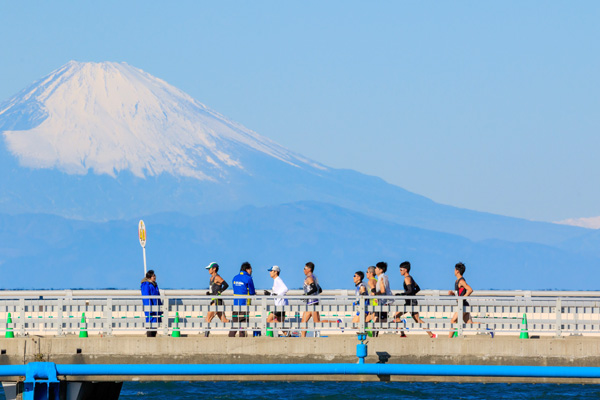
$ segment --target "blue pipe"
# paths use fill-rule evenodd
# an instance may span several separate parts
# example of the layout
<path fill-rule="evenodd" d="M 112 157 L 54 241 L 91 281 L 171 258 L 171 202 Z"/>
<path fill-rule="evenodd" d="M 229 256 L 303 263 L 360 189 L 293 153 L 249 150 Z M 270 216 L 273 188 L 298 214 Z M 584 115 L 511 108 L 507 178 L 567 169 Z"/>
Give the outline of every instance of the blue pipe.
<path fill-rule="evenodd" d="M 485 377 L 592 378 L 600 378 L 600 367 L 555 367 L 531 366 L 453 365 L 405 364 L 350 364 L 333 363 L 329 364 L 156 364 L 152 365 L 132 364 L 104 364 L 100 365 L 82 364 L 62 364 L 56 365 L 57 375 L 81 376 L 105 375 L 109 376 L 122 375 L 231 375 L 386 375 L 456 376 Z M 0 376 L 26 376 L 27 365 L 5 365 L 0 367 Z"/>
<path fill-rule="evenodd" d="M 0 376 L 24 376 L 26 375 L 26 371 L 27 365 L 1 365 L 0 368 Z"/>
<path fill-rule="evenodd" d="M 330 364 L 202 364 L 128 365 L 57 365 L 57 375 L 339 375 L 358 375 L 362 374 L 371 375 L 412 375 L 445 376 L 530 377 L 581 378 L 600 378 L 600 367 L 556 367 L 522 366 L 457 365 L 401 364 L 347 364 L 334 363 Z"/>

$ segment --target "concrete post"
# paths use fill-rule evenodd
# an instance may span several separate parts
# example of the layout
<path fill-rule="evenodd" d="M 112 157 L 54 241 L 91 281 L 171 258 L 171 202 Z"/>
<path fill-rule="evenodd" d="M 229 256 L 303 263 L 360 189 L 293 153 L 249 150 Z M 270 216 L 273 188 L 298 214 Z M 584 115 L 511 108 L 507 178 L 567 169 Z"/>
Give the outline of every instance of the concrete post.
<path fill-rule="evenodd" d="M 262 336 L 266 337 L 267 333 L 266 332 L 267 308 L 267 298 L 268 297 L 264 296 L 261 299 L 261 306 L 262 310 L 261 313 L 260 326 L 259 326 Z M 273 329 L 273 334 L 276 338 L 278 336 L 278 332 L 274 327 Z"/>
<path fill-rule="evenodd" d="M 561 337 L 562 329 L 562 321 L 561 317 L 562 311 L 562 300 L 560 297 L 556 299 L 555 314 L 556 315 L 555 320 L 556 326 L 555 335 L 557 338 Z"/>
<path fill-rule="evenodd" d="M 164 336 L 168 336 L 169 332 L 169 325 L 170 321 L 169 316 L 169 300 L 165 298 L 163 293 L 160 297 L 163 305 L 158 308 L 162 311 L 163 318 L 162 319 L 162 328 L 163 334 Z"/>
<path fill-rule="evenodd" d="M 103 331 L 107 337 L 112 335 L 112 315 L 113 303 L 113 299 L 114 298 L 110 297 L 108 299 L 107 297 L 107 302 L 105 308 L 104 318 L 106 322 L 104 326 L 103 327 Z"/>
<path fill-rule="evenodd" d="M 463 321 L 464 311 L 464 303 L 462 298 L 458 296 L 458 321 L 457 319 L 458 328 L 457 333 L 458 337 L 462 337 L 463 335 L 463 327 L 464 319 Z"/>
<path fill-rule="evenodd" d="M 20 300 L 19 298 L 18 310 L 19 316 L 18 321 L 19 319 L 18 328 L 19 336 L 24 336 L 25 334 L 25 323 L 26 319 L 25 312 L 25 299 L 21 298 Z"/>
<path fill-rule="evenodd" d="M 57 300 L 57 329 L 57 335 L 62 337 L 63 333 L 63 329 L 62 331 L 63 325 L 63 299 L 64 298 L 60 297 Z"/>
<path fill-rule="evenodd" d="M 366 332 L 365 319 L 366 310 L 365 301 L 359 296 L 358 304 L 359 314 L 360 312 L 359 319 L 359 324 L 358 328 L 359 332 Z"/>

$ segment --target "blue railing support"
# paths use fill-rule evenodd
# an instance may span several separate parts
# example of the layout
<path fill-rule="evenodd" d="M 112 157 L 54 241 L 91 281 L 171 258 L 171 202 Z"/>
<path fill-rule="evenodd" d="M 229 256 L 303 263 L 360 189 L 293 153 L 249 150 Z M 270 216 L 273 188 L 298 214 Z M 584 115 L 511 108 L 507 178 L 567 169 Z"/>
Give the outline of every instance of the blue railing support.
<path fill-rule="evenodd" d="M 356 354 L 359 359 L 358 363 L 360 364 L 364 364 L 365 362 L 365 358 L 367 357 L 368 353 L 368 347 L 366 343 L 364 343 L 367 337 L 366 333 L 360 332 L 362 333 L 358 333 L 357 337 L 360 342 L 357 346 L 356 350 Z"/>
<path fill-rule="evenodd" d="M 49 362 L 31 362 L 25 366 L 25 374 L 23 400 L 59 400 L 59 391 L 60 383 L 57 377 L 57 367 L 55 363 Z"/>

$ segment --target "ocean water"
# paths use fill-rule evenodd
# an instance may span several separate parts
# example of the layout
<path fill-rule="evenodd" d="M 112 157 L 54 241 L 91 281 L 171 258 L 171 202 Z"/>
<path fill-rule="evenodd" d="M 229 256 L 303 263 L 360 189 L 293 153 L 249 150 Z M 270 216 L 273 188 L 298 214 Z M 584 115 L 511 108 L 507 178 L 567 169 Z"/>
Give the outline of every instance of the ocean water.
<path fill-rule="evenodd" d="M 319 399 L 331 400 L 344 399 L 374 399 L 399 398 L 403 400 L 424 399 L 537 399 L 541 400 L 590 399 L 600 399 L 600 385 L 542 384 L 515 384 L 495 383 L 491 384 L 469 383 L 425 383 L 373 382 L 369 383 L 347 382 L 151 382 L 147 383 L 135 382 L 125 382 L 119 399 L 169 399 L 173 400 L 202 399 L 226 399 L 253 400 L 296 399 L 300 400 Z"/>

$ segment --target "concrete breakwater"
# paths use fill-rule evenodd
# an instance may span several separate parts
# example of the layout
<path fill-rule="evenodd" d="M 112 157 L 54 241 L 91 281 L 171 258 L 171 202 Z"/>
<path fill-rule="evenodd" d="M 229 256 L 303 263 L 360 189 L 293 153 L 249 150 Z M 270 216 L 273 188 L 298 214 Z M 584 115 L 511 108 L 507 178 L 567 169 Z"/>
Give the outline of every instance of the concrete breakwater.
<path fill-rule="evenodd" d="M 59 364 L 276 364 L 303 363 L 356 363 L 356 337 L 349 335 L 333 335 L 328 337 L 314 338 L 230 338 L 222 336 L 208 337 L 193 336 L 178 338 L 165 337 L 149 338 L 140 336 L 79 338 L 75 337 L 28 337 L 12 339 L 0 339 L 0 363 L 7 365 L 23 364 L 34 361 L 49 361 Z M 562 338 L 542 337 L 538 339 L 524 339 L 502 336 L 493 339 L 485 335 L 477 335 L 450 339 L 446 338 L 430 339 L 424 335 L 416 335 L 402 338 L 394 334 L 383 334 L 377 338 L 369 338 L 367 363 L 418 364 L 567 366 L 600 366 L 600 338 L 575 336 Z M 320 376 L 239 376 L 171 376 L 147 377 L 125 376 L 89 377 L 89 381 L 166 380 L 211 380 L 260 380 L 303 380 L 360 381 L 381 380 L 404 381 L 526 382 L 600 383 L 600 379 L 588 379 L 528 378 L 393 376 L 356 376 L 342 375 Z M 86 381 L 85 377 L 77 377 L 77 381 Z"/>

